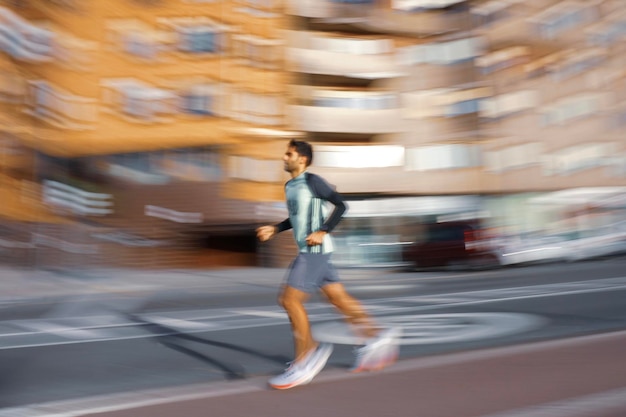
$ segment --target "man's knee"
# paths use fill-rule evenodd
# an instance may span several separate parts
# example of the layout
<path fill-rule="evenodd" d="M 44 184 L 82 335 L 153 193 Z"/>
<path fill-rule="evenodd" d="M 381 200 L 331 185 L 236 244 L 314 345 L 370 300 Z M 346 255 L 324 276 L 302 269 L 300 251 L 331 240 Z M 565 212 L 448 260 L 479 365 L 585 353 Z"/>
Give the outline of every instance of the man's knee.
<path fill-rule="evenodd" d="M 290 287 L 286 287 L 279 296 L 278 300 L 278 304 L 286 310 L 289 310 L 294 308 L 298 308 L 302 306 L 308 295 L 301 291 Z"/>
<path fill-rule="evenodd" d="M 342 284 L 331 284 L 323 287 L 323 292 L 327 298 L 329 302 L 335 305 L 339 305 L 343 304 L 352 299 L 352 298 L 346 291 Z"/>

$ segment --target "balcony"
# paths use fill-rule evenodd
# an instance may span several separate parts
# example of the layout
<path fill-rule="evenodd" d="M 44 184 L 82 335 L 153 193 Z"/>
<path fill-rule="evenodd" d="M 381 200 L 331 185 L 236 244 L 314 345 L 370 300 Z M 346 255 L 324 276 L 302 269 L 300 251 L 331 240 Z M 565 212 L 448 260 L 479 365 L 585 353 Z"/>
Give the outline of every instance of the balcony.
<path fill-rule="evenodd" d="M 25 112 L 33 117 L 44 121 L 58 128 L 73 130 L 93 130 L 97 115 L 96 99 L 72 94 L 43 80 L 28 81 L 28 93 L 26 101 L 27 107 Z"/>
<path fill-rule="evenodd" d="M 394 53 L 395 49 L 392 41 L 388 39 L 377 39 L 341 38 L 318 36 L 313 36 L 302 39 L 296 39 L 296 36 L 292 36 L 291 47 L 287 48 L 286 53 L 294 71 L 305 73 L 339 76 L 367 79 L 376 79 L 391 78 L 406 75 L 405 71 L 399 65 Z"/>
<path fill-rule="evenodd" d="M 429 172 L 427 175 L 413 171 L 408 171 L 401 167 L 365 168 L 321 168 L 316 166 L 311 170 L 321 175 L 334 185 L 343 193 L 372 193 L 425 194 L 437 195 L 444 193 L 455 193 L 464 194 L 476 193 L 488 187 L 484 170 L 480 167 L 472 167 L 461 169 L 442 170 Z"/>
<path fill-rule="evenodd" d="M 390 109 L 368 110 L 352 108 L 341 108 L 295 105 L 290 107 L 290 111 L 293 125 L 296 129 L 311 132 L 341 133 L 372 134 L 394 133 L 406 131 L 408 126 L 402 118 L 400 109 Z"/>
<path fill-rule="evenodd" d="M 420 8 L 404 10 L 397 10 L 392 7 L 385 6 L 374 8 L 367 10 L 368 14 L 361 22 L 356 22 L 356 25 L 367 30 L 389 33 L 410 34 L 426 36 L 427 35 L 436 35 L 468 30 L 472 29 L 472 22 L 469 12 L 464 5 L 465 2 L 458 2 L 458 6 L 453 6 L 446 8 Z"/>
<path fill-rule="evenodd" d="M 602 2 L 597 0 L 588 1 L 572 0 L 567 0 L 558 3 L 532 16 L 527 19 L 529 23 L 534 29 L 534 33 L 544 40 L 551 41 L 555 41 L 559 38 L 563 37 L 568 42 L 583 40 L 584 36 L 580 38 L 585 32 L 579 29 L 599 21 L 601 17 L 600 8 Z"/>
<path fill-rule="evenodd" d="M 289 0 L 287 7 L 287 13 L 298 16 L 310 18 L 325 19 L 331 19 L 334 21 L 342 21 L 344 22 L 357 21 L 367 18 L 368 11 L 374 9 L 375 0 Z"/>
<path fill-rule="evenodd" d="M 382 144 L 370 145 L 317 145 L 314 170 L 327 177 L 343 191 L 349 193 L 376 192 L 405 193 L 415 193 L 428 192 L 436 194 L 441 190 L 453 189 L 457 192 L 468 192 L 480 187 L 482 174 L 481 150 L 479 145 L 470 143 L 441 143 L 415 147 L 405 147 L 401 145 L 386 145 Z M 421 182 L 420 178 L 429 178 Z"/>
<path fill-rule="evenodd" d="M 51 31 L 37 27 L 5 7 L 0 7 L 0 49 L 10 55 L 17 60 L 29 62 L 46 62 L 51 61 L 54 47 L 53 44 L 55 36 Z"/>

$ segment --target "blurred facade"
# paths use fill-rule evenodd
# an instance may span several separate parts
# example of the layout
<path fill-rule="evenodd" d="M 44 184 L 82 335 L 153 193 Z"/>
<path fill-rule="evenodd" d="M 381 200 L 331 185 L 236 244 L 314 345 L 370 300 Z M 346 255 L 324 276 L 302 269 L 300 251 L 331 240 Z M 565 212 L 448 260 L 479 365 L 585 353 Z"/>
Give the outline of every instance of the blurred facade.
<path fill-rule="evenodd" d="M 626 52 L 626 4 L 621 0 L 111 0 L 95 2 L 68 0 L 0 1 L 0 122 L 0 256 L 4 262 L 43 267 L 133 266 L 142 267 L 180 267 L 214 265 L 283 265 L 295 250 L 287 234 L 261 247 L 254 242 L 255 226 L 284 219 L 282 155 L 289 138 L 306 138 L 316 146 L 313 170 L 326 178 L 351 200 L 349 216 L 338 231 L 337 262 L 344 265 L 391 264 L 398 261 L 403 246 L 419 236 L 421 224 L 443 218 L 483 218 L 493 234 L 504 235 L 540 230 L 573 228 L 588 230 L 624 220 L 626 180 Z"/>

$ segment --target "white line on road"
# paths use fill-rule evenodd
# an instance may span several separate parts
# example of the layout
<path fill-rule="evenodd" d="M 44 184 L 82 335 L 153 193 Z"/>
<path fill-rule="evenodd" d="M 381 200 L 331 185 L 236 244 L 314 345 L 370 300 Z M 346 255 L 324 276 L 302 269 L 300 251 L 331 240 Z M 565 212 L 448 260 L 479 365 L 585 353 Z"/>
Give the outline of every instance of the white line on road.
<path fill-rule="evenodd" d="M 245 309 L 240 310 L 234 310 L 235 313 L 243 315 L 248 315 L 260 317 L 274 318 L 283 319 L 287 318 L 286 313 L 277 311 L 255 310 Z"/>

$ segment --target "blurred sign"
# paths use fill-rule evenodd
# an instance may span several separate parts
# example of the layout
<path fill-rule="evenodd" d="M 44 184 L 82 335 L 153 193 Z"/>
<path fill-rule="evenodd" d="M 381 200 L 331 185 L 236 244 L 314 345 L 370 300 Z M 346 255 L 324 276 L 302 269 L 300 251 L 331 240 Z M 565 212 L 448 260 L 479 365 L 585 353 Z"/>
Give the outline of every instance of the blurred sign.
<path fill-rule="evenodd" d="M 169 220 L 178 223 L 200 223 L 203 221 L 203 217 L 202 213 L 186 212 L 182 212 L 157 206 L 147 205 L 145 208 L 145 215 L 158 218 Z"/>

